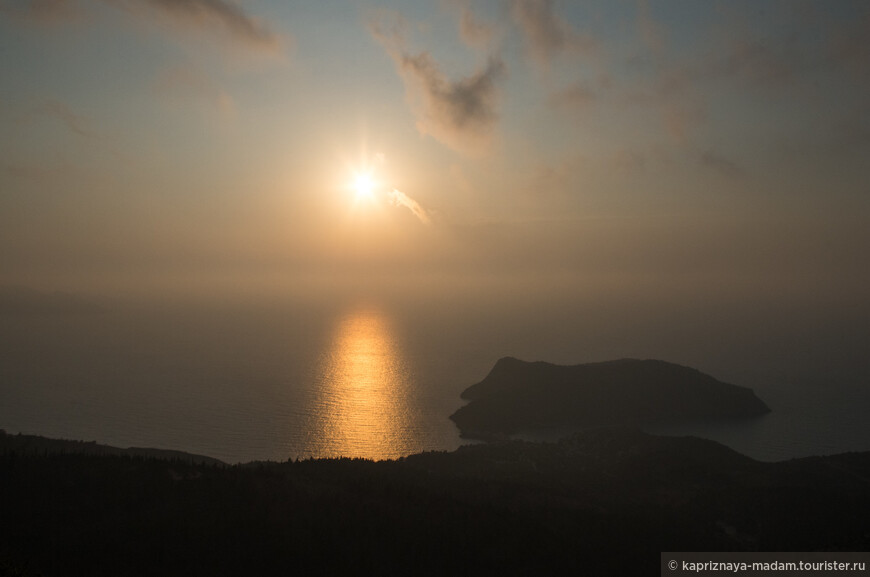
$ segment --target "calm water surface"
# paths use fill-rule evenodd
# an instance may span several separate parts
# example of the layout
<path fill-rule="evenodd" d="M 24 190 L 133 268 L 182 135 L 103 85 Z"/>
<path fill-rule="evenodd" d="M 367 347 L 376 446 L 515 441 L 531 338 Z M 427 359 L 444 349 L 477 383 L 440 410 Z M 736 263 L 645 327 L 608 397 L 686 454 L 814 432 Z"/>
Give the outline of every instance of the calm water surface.
<path fill-rule="evenodd" d="M 425 448 L 424 433 L 417 427 L 420 417 L 419 401 L 412 388 L 411 369 L 388 317 L 377 309 L 361 309 L 348 314 L 339 321 L 327 350 L 318 360 L 316 374 L 305 414 L 305 424 L 301 431 L 304 436 L 300 451 L 302 456 L 339 456 L 348 455 L 378 459 L 400 457 Z"/>
<path fill-rule="evenodd" d="M 5 315 L 0 327 L 0 427 L 7 431 L 95 441 L 120 446 L 172 448 L 213 456 L 231 462 L 341 456 L 387 459 L 425 450 L 451 450 L 463 443 L 448 416 L 461 405 L 460 391 L 483 378 L 502 355 L 570 364 L 626 357 L 657 358 L 692 366 L 727 382 L 753 387 L 775 412 L 748 423 L 662 428 L 657 433 L 699 435 L 718 440 L 756 458 L 771 460 L 870 448 L 870 395 L 860 330 L 850 340 L 818 323 L 799 333 L 795 321 L 746 330 L 748 320 L 725 315 L 695 323 L 697 310 L 680 319 L 673 310 L 575 305 L 531 299 L 520 305 L 482 298 L 473 303 L 369 301 L 365 302 L 195 305 L 187 302 L 107 307 L 106 313 Z"/>

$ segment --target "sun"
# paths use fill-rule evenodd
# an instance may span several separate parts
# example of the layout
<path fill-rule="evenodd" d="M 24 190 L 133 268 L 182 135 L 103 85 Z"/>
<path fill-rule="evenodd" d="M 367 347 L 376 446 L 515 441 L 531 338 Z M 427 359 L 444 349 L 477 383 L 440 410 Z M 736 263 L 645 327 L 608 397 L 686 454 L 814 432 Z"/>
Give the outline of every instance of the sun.
<path fill-rule="evenodd" d="M 356 193 L 356 200 L 369 200 L 374 198 L 374 191 L 376 184 L 371 174 L 372 173 L 357 173 L 354 178 L 353 187 Z"/>

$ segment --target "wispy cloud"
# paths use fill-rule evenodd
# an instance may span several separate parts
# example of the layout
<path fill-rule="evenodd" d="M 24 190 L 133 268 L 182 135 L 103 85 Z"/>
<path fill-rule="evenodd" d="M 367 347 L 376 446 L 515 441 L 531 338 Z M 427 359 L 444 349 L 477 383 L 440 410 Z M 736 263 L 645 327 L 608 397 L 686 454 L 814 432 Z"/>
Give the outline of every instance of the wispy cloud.
<path fill-rule="evenodd" d="M 216 112 L 222 120 L 231 120 L 235 115 L 235 105 L 231 96 L 223 90 L 205 73 L 198 69 L 191 66 L 176 66 L 165 71 L 161 74 L 156 83 L 156 89 L 162 95 L 173 100 L 185 100 L 199 103 Z"/>
<path fill-rule="evenodd" d="M 497 108 L 499 93 L 497 83 L 505 74 L 505 66 L 499 57 L 491 57 L 483 68 L 468 76 L 455 80 L 448 78 L 428 52 L 412 53 L 406 47 L 404 19 L 394 14 L 390 22 L 376 21 L 371 23 L 370 28 L 373 35 L 386 49 L 395 62 L 398 72 L 404 83 L 408 98 L 417 118 L 417 129 L 457 151 L 474 153 L 484 151 L 491 145 L 498 116 Z"/>
<path fill-rule="evenodd" d="M 482 48 L 486 48 L 492 43 L 494 36 L 494 31 L 491 27 L 480 20 L 467 4 L 463 4 L 460 8 L 459 28 L 461 37 L 466 44 L 473 47 Z"/>
<path fill-rule="evenodd" d="M 6 162 L 0 163 L 0 173 L 17 180 L 26 181 L 38 181 L 50 177 L 59 175 L 70 170 L 66 167 L 49 167 L 31 164 Z"/>
<path fill-rule="evenodd" d="M 224 0 L 100 0 L 104 3 L 120 7 L 137 16 L 151 13 L 178 25 L 209 31 L 219 31 L 235 46 L 257 51 L 278 52 L 283 48 L 283 39 L 265 23 L 249 14 L 237 4 Z M 28 1 L 0 0 L 0 14 L 19 19 L 40 22 L 53 22 L 66 21 L 81 14 L 80 6 L 96 0 L 32 0 Z"/>
<path fill-rule="evenodd" d="M 704 100 L 691 94 L 685 96 L 668 98 L 661 103 L 661 112 L 666 130 L 676 142 L 682 144 L 688 143 L 700 126 L 707 121 L 707 112 Z"/>
<path fill-rule="evenodd" d="M 0 0 L 0 14 L 13 19 L 41 24 L 49 24 L 69 21 L 74 19 L 80 14 L 71 0 L 32 0 L 28 1 Z"/>
<path fill-rule="evenodd" d="M 275 52 L 281 48 L 281 38 L 264 23 L 248 14 L 238 5 L 222 0 L 104 0 L 110 3 L 128 6 L 144 5 L 153 9 L 179 23 L 207 30 L 221 30 L 235 43 L 248 48 Z"/>
<path fill-rule="evenodd" d="M 785 43 L 773 45 L 764 38 L 735 38 L 725 52 L 719 55 L 710 61 L 701 63 L 695 73 L 696 78 L 702 79 L 708 75 L 712 80 L 723 79 L 727 81 L 738 80 L 750 88 L 776 89 L 789 87 L 808 66 L 799 50 L 792 49 Z"/>
<path fill-rule="evenodd" d="M 527 48 L 535 59 L 540 63 L 545 64 L 566 47 L 570 34 L 570 28 L 567 22 L 555 15 L 552 0 L 514 0 L 511 8 L 513 17 L 522 31 Z"/>
<path fill-rule="evenodd" d="M 442 0 L 443 4 L 452 14 L 456 15 L 460 38 L 470 48 L 487 51 L 491 51 L 500 40 L 503 30 L 496 20 L 481 18 L 480 13 L 474 8 L 481 9 L 481 3 L 474 0 Z"/>
<path fill-rule="evenodd" d="M 28 109 L 26 116 L 28 119 L 39 116 L 47 116 L 58 120 L 72 132 L 84 137 L 91 137 L 95 134 L 88 128 L 85 119 L 77 114 L 64 103 L 53 99 L 49 99 L 35 105 Z"/>
<path fill-rule="evenodd" d="M 715 171 L 724 176 L 731 178 L 743 175 L 743 172 L 737 164 L 731 160 L 711 150 L 707 150 L 701 154 L 700 160 L 701 164 Z"/>
<path fill-rule="evenodd" d="M 849 23 L 835 27 L 831 26 L 827 34 L 828 44 L 825 48 L 827 67 L 843 67 L 854 74 L 854 78 L 864 83 L 865 88 L 870 82 L 870 30 L 870 6 L 863 13 Z"/>
<path fill-rule="evenodd" d="M 639 0 L 638 5 L 637 24 L 638 30 L 642 43 L 646 49 L 656 55 L 662 55 L 666 42 L 666 32 L 663 26 L 656 20 L 652 16 L 647 0 Z"/>
<path fill-rule="evenodd" d="M 407 208 L 424 224 L 431 224 L 431 219 L 427 211 L 416 201 L 404 193 L 394 188 L 389 194 L 389 199 L 392 204 L 396 206 L 402 206 Z"/>
<path fill-rule="evenodd" d="M 553 0 L 513 0 L 511 4 L 511 15 L 521 31 L 527 50 L 535 62 L 547 69 L 559 55 L 569 50 L 589 51 L 595 48 L 596 44 L 593 39 L 577 34 L 568 22 L 555 13 Z"/>
<path fill-rule="evenodd" d="M 551 94 L 548 99 L 550 104 L 558 108 L 585 109 L 593 105 L 599 100 L 602 90 L 600 84 L 597 86 L 588 81 L 577 81 L 566 87 Z"/>

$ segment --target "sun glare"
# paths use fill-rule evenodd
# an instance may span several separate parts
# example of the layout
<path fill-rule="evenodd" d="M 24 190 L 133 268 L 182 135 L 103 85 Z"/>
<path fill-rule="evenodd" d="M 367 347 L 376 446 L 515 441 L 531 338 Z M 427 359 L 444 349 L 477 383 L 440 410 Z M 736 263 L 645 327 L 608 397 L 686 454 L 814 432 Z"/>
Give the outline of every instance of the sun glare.
<path fill-rule="evenodd" d="M 370 173 L 360 173 L 355 176 L 354 183 L 354 188 L 357 200 L 369 199 L 373 198 L 373 194 L 375 186 L 375 183 Z"/>

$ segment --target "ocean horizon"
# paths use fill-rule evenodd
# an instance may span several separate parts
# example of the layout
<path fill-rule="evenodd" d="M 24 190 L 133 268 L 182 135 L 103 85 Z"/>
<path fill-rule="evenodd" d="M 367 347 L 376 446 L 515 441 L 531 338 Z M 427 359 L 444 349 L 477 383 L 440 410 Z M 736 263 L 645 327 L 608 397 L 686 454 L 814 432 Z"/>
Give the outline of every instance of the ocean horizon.
<path fill-rule="evenodd" d="M 626 302 L 607 305 L 541 298 L 496 301 L 479 296 L 462 301 L 418 302 L 394 298 L 233 300 L 207 304 L 194 299 L 115 301 L 97 311 L 35 312 L 5 316 L 1 331 L 3 370 L 0 379 L 0 427 L 8 431 L 116 445 L 174 449 L 207 455 L 230 463 L 340 456 L 388 460 L 423 451 L 455 449 L 465 442 L 448 416 L 463 404 L 461 391 L 484 378 L 498 359 L 507 356 L 567 365 L 624 358 L 656 358 L 696 368 L 724 382 L 749 387 L 773 409 L 769 415 L 741 422 L 649 427 L 649 433 L 709 437 L 753 458 L 768 461 L 870 449 L 870 427 L 862 409 L 870 405 L 870 394 L 863 385 L 864 366 L 819 362 L 846 356 L 843 348 L 818 329 L 808 343 L 795 338 L 794 318 L 785 327 L 728 324 L 724 315 L 714 323 L 674 317 L 676 309 L 651 311 Z M 795 357 L 786 347 L 806 347 L 812 354 Z M 668 327 L 684 327 L 681 334 L 668 333 Z M 630 331 L 627 325 L 647 327 L 647 331 Z M 770 354 L 771 348 L 782 351 L 781 358 Z"/>

